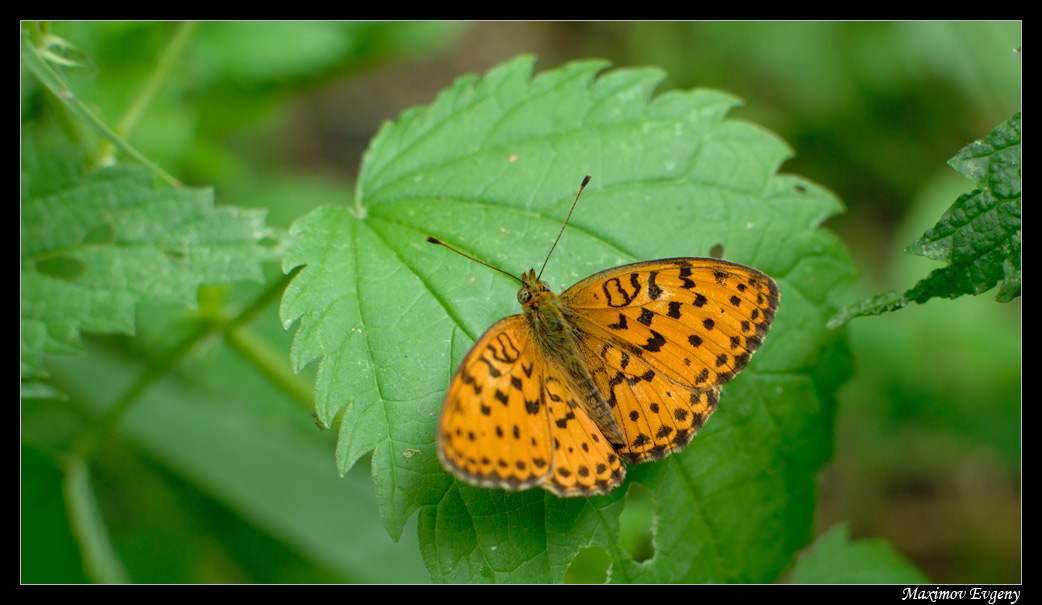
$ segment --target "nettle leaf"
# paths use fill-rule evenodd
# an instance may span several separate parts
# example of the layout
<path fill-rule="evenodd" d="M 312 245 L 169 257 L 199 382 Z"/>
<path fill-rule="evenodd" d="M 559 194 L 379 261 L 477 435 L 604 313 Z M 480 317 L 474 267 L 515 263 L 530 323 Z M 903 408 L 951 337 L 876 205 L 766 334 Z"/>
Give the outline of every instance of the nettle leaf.
<path fill-rule="evenodd" d="M 949 161 L 949 166 L 976 182 L 978 189 L 961 196 L 941 218 L 935 226 L 906 248 L 906 252 L 949 263 L 948 267 L 934 271 L 906 294 L 910 300 L 921 303 L 935 296 L 953 298 L 966 294 L 978 294 L 989 290 L 1002 280 L 1003 284 L 996 298 L 1001 302 L 1008 302 L 1021 295 L 1021 175 L 1022 169 L 1021 146 L 1021 112 L 993 130 L 985 139 L 968 145 Z"/>
<path fill-rule="evenodd" d="M 343 473 L 369 451 L 384 523 L 395 538 L 416 510 L 424 559 L 435 581 L 559 582 L 580 547 L 601 546 L 610 555 L 612 581 L 764 582 L 774 580 L 811 536 L 815 473 L 831 452 L 832 395 L 849 370 L 832 333 L 824 330 L 829 292 L 855 275 L 849 257 L 837 240 L 817 226 L 842 207 L 831 194 L 805 179 L 775 173 L 790 152 L 783 142 L 753 125 L 725 118 L 739 102 L 727 93 L 705 90 L 651 94 L 665 75 L 654 69 L 605 70 L 604 61 L 578 62 L 532 77 L 532 58 L 519 58 L 491 70 L 482 78 L 462 77 L 427 107 L 409 110 L 381 129 L 365 155 L 353 204 L 319 209 L 296 222 L 283 270 L 306 265 L 285 292 L 281 313 L 285 324 L 300 320 L 291 355 L 298 368 L 319 359 L 315 411 L 324 424 L 340 419 L 337 461 Z M 722 246 L 724 258 L 760 268 L 778 280 L 782 302 L 772 332 L 748 368 L 724 390 L 719 410 L 686 451 L 662 461 L 628 468 L 627 484 L 604 497 L 561 500 L 541 490 L 513 493 L 462 485 L 440 467 L 435 450 L 436 427 L 445 390 L 460 360 L 484 330 L 506 315 L 519 313 L 516 281 L 423 240 L 430 235 L 515 274 L 542 264 L 585 174 L 594 175 L 542 277 L 558 291 L 595 272 L 627 262 L 675 256 L 705 256 Z M 619 517 L 629 481 L 645 484 L 655 497 L 654 557 L 636 563 L 619 543 Z"/>
<path fill-rule="evenodd" d="M 888 543 L 878 539 L 864 539 L 853 541 L 849 539 L 849 527 L 845 524 L 839 524 L 820 537 L 809 551 L 799 561 L 789 579 L 790 583 L 823 584 L 922 584 L 927 582 L 927 578 Z"/>
<path fill-rule="evenodd" d="M 905 248 L 906 252 L 946 263 L 945 267 L 935 270 L 903 294 L 889 292 L 872 297 L 845 308 L 830 321 L 829 326 L 837 326 L 854 317 L 879 314 L 902 308 L 910 302 L 923 303 L 934 297 L 954 298 L 967 294 L 982 294 L 1002 282 L 995 300 L 1009 302 L 1021 294 L 1021 257 L 1022 237 L 1021 214 L 1021 113 L 1018 112 L 983 139 L 966 146 L 947 163 L 954 169 L 974 181 L 978 188 L 959 197 L 934 226 Z"/>
<path fill-rule="evenodd" d="M 79 353 L 81 332 L 134 334 L 137 304 L 177 304 L 195 307 L 198 286 L 224 284 L 244 279 L 262 280 L 260 261 L 272 259 L 272 251 L 260 242 L 271 234 L 264 224 L 265 212 L 229 207 L 215 208 L 212 189 L 154 189 L 150 171 L 139 166 L 119 165 L 84 174 L 80 172 L 83 154 L 66 148 L 38 160 L 29 156 L 27 172 L 24 176 L 21 215 L 21 333 L 23 378 L 44 375 L 42 355 Z"/>

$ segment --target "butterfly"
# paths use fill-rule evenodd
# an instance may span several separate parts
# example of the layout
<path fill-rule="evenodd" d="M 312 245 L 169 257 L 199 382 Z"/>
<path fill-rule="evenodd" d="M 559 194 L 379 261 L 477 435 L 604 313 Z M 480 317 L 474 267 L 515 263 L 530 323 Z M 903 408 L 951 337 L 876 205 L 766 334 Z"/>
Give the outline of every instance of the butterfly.
<path fill-rule="evenodd" d="M 657 460 L 684 449 L 717 407 L 721 388 L 745 367 L 771 327 L 780 300 L 776 281 L 756 269 L 714 258 L 671 258 L 634 263 L 605 270 L 583 279 L 557 296 L 532 268 L 518 277 L 462 253 L 434 238 L 427 239 L 513 277 L 522 284 L 517 296 L 523 312 L 495 322 L 476 342 L 458 368 L 448 387 L 439 423 L 436 451 L 443 466 L 460 480 L 476 486 L 517 490 L 539 487 L 561 497 L 605 494 L 623 482 L 627 465 Z M 587 175 L 579 189 L 580 194 L 591 178 Z"/>

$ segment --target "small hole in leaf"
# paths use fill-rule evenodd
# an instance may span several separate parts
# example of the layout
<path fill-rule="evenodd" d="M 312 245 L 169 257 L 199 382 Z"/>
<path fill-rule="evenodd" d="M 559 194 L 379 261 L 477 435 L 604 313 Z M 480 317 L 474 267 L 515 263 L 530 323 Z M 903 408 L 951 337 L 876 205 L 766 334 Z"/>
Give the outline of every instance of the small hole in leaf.
<path fill-rule="evenodd" d="M 653 493 L 638 483 L 630 483 L 626 498 L 625 508 L 620 516 L 620 536 L 622 545 L 636 562 L 646 561 L 654 556 L 654 530 L 655 502 Z"/>
<path fill-rule="evenodd" d="M 59 256 L 36 261 L 35 266 L 38 272 L 44 275 L 66 281 L 74 281 L 80 278 L 86 271 L 86 266 L 81 260 L 66 256 Z"/>
<path fill-rule="evenodd" d="M 568 584 L 603 584 L 607 578 L 607 571 L 611 563 L 611 559 L 606 550 L 598 546 L 581 549 L 573 559 L 565 574 L 564 582 Z"/>
<path fill-rule="evenodd" d="M 115 238 L 115 233 L 111 223 L 104 223 L 93 228 L 86 233 L 83 238 L 83 243 L 91 245 L 110 244 L 114 242 Z"/>
<path fill-rule="evenodd" d="M 806 193 L 807 190 L 805 186 L 800 184 L 796 184 L 792 187 L 796 193 Z"/>
<path fill-rule="evenodd" d="M 710 258 L 720 259 L 723 257 L 724 251 L 724 247 L 721 243 L 717 243 L 710 247 L 709 254 Z"/>
<path fill-rule="evenodd" d="M 259 241 L 259 245 L 266 249 L 274 249 L 280 245 L 280 240 L 276 238 L 268 236 L 264 236 Z"/>

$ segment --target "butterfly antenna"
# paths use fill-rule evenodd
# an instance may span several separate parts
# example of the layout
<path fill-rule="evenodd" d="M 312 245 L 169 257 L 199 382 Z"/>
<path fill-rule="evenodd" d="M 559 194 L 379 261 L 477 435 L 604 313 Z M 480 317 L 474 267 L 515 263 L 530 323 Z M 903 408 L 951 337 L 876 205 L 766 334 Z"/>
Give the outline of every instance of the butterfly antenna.
<path fill-rule="evenodd" d="M 582 191 L 592 178 L 588 174 L 583 180 L 567 216 L 556 239 L 547 256 L 537 278 L 537 279 L 541 278 L 541 274 L 545 268 L 552 253 L 560 239 L 574 209 L 580 196 Z"/>
<path fill-rule="evenodd" d="M 431 236 L 427 236 L 426 241 L 435 244 L 443 246 L 456 253 L 464 257 L 504 274 L 509 276 L 520 283 L 520 279 L 512 274 L 490 264 L 486 262 L 464 253 L 449 245 Z"/>

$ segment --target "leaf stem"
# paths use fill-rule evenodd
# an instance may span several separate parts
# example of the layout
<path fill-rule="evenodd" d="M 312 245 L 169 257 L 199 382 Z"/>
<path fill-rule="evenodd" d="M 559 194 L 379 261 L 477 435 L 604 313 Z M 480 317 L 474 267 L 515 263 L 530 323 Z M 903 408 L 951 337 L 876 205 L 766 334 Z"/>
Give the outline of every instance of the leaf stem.
<path fill-rule="evenodd" d="M 298 271 L 299 267 L 294 271 L 283 276 L 263 291 L 235 317 L 225 321 L 203 321 L 187 336 L 157 357 L 153 357 L 136 381 L 94 423 L 74 444 L 64 462 L 63 489 L 73 527 L 78 537 L 88 574 L 96 581 L 122 583 L 129 581 L 118 553 L 111 542 L 104 519 L 97 505 L 95 491 L 91 483 L 88 462 L 98 446 L 115 427 L 126 412 L 148 387 L 166 374 L 199 342 L 210 335 L 219 332 L 223 333 L 230 347 L 253 364 L 278 387 L 310 409 L 313 404 L 313 394 L 309 385 L 292 373 L 283 355 L 280 364 L 272 347 L 255 336 L 244 326 L 258 313 L 275 301 Z"/>
<path fill-rule="evenodd" d="M 225 321 L 219 319 L 202 322 L 184 338 L 159 355 L 151 359 L 137 379 L 97 420 L 91 428 L 81 436 L 69 452 L 74 460 L 88 460 L 97 447 L 119 422 L 123 415 L 150 385 L 171 371 L 198 342 L 215 333 L 222 333 L 231 347 L 256 367 L 276 386 L 299 402 L 311 404 L 314 397 L 310 389 L 304 386 L 302 380 L 291 378 L 292 372 L 287 363 L 277 364 L 271 351 L 256 353 L 244 353 L 247 343 L 250 347 L 258 346 L 258 339 L 249 332 L 243 333 L 245 324 L 265 308 L 276 301 L 289 282 L 298 273 L 299 269 L 283 276 L 263 291 L 235 317 Z"/>
<path fill-rule="evenodd" d="M 62 487 L 69 511 L 71 525 L 80 545 L 86 573 L 96 582 L 109 583 L 128 583 L 130 579 L 116 549 L 110 539 L 104 519 L 98 507 L 95 491 L 92 484 L 88 465 L 84 459 L 72 459 L 66 464 Z"/>
<path fill-rule="evenodd" d="M 278 300 L 289 283 L 303 267 L 299 266 L 274 283 L 257 297 L 254 302 L 224 326 L 223 333 L 229 347 L 242 358 L 253 366 L 277 388 L 285 393 L 310 413 L 314 408 L 314 388 L 310 381 L 293 372 L 283 351 L 277 349 L 247 326 L 247 322 L 260 311 Z"/>
<path fill-rule="evenodd" d="M 122 138 L 127 138 L 158 93 L 167 82 L 173 66 L 179 62 L 199 26 L 198 22 L 183 22 L 179 27 L 159 57 L 156 67 L 143 88 L 128 108 L 116 126 L 115 133 Z M 106 141 L 102 149 L 102 163 L 111 161 L 115 150 L 114 146 Z"/>
<path fill-rule="evenodd" d="M 142 154 L 125 140 L 114 132 L 71 91 L 66 80 L 40 53 L 31 41 L 30 32 L 22 30 L 22 61 L 25 66 L 64 106 L 71 114 L 90 126 L 98 135 L 135 160 L 148 168 L 174 188 L 181 188 L 180 182 Z"/>

